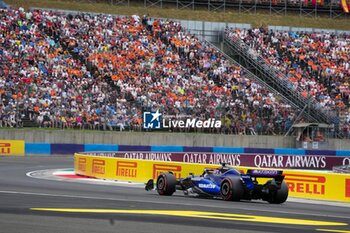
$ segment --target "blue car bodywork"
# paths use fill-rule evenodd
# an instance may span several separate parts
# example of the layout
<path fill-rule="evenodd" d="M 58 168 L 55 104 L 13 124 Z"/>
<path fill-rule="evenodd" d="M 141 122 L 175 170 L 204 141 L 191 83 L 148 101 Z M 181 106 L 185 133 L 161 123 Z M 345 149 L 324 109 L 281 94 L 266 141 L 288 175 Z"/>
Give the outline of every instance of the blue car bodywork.
<path fill-rule="evenodd" d="M 225 200 L 230 200 L 237 201 L 243 199 L 247 200 L 260 199 L 273 203 L 281 203 L 285 202 L 288 196 L 288 188 L 285 182 L 283 181 L 284 177 L 282 171 L 274 170 L 250 170 L 245 174 L 232 167 L 226 166 L 224 163 L 222 166 L 216 169 L 205 169 L 202 175 L 198 176 L 191 175 L 185 178 L 177 179 L 175 177 L 171 172 L 159 174 L 156 184 L 156 189 L 160 195 L 172 195 L 177 190 L 182 190 L 186 195 L 190 194 L 194 194 L 198 196 L 206 197 L 221 198 Z M 146 186 L 146 190 L 154 189 L 154 181 L 150 179 Z M 262 185 L 258 183 L 257 178 L 272 178 Z"/>
<path fill-rule="evenodd" d="M 222 180 L 226 177 L 235 176 L 239 176 L 241 177 L 246 189 L 250 190 L 254 189 L 254 184 L 252 178 L 248 175 L 244 175 L 235 169 L 230 169 L 232 170 L 229 170 L 224 173 L 207 173 L 207 170 L 202 176 L 198 176 L 190 177 L 192 182 L 193 182 L 194 186 L 193 188 L 197 189 L 198 192 L 204 194 L 209 194 L 215 196 L 220 196 L 220 188 Z"/>

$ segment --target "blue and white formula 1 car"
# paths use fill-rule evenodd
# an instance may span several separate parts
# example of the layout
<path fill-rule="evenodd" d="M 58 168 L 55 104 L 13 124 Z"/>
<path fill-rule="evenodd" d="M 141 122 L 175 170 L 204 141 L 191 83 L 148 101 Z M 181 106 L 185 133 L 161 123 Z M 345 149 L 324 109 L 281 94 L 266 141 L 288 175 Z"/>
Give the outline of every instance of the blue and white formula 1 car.
<path fill-rule="evenodd" d="M 158 176 L 155 189 L 156 189 L 159 195 L 165 195 L 170 196 L 177 190 L 182 190 L 185 195 L 192 194 L 196 196 L 217 198 L 221 198 L 226 201 L 238 201 L 242 199 L 244 200 L 261 199 L 270 203 L 280 204 L 286 201 L 288 197 L 288 188 L 281 171 L 275 170 L 248 170 L 246 174 L 243 174 L 234 168 L 223 163 L 222 166 L 216 169 L 204 169 L 202 176 L 195 176 L 192 174 L 185 178 L 176 179 L 174 175 L 170 172 L 162 173 Z M 147 182 L 145 189 L 148 191 L 154 189 L 154 181 L 152 179 Z M 257 178 L 272 178 L 264 184 L 260 184 L 257 182 Z"/>

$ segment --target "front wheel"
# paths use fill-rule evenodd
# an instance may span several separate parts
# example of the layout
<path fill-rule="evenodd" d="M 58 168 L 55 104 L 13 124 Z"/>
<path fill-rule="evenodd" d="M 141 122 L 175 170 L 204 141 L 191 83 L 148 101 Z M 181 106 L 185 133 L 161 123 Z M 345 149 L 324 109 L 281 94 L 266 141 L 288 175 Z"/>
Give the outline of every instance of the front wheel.
<path fill-rule="evenodd" d="M 222 180 L 220 188 L 221 197 L 226 201 L 239 201 L 243 196 L 244 192 L 242 182 L 239 177 L 228 177 L 223 180 Z"/>
<path fill-rule="evenodd" d="M 171 196 L 176 190 L 176 178 L 173 174 L 169 173 L 162 173 L 158 176 L 157 183 L 157 191 L 159 195 Z"/>

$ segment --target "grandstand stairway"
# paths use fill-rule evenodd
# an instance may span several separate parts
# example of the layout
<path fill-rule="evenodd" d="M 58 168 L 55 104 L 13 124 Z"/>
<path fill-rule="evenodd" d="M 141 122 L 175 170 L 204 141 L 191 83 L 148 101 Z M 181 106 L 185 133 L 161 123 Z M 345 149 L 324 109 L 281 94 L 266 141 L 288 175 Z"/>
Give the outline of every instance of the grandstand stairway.
<path fill-rule="evenodd" d="M 314 99 L 306 98 L 301 95 L 302 91 L 298 89 L 293 89 L 284 74 L 269 66 L 262 57 L 259 56 L 255 51 L 250 48 L 241 40 L 233 41 L 231 39 L 224 37 L 223 44 L 223 51 L 239 63 L 248 70 L 265 82 L 269 86 L 277 91 L 296 106 L 303 114 L 303 116 L 311 122 L 317 122 L 331 124 L 335 124 L 335 131 L 338 132 L 338 125 L 339 121 L 337 116 L 333 113 L 324 111 L 318 103 Z"/>
<path fill-rule="evenodd" d="M 21 119 L 22 121 L 23 127 L 38 127 L 38 124 L 33 120 L 29 120 L 31 119 L 27 116 L 26 116 Z"/>
<path fill-rule="evenodd" d="M 209 46 L 214 47 L 224 55 L 226 59 L 230 61 L 231 63 L 241 67 L 242 71 L 242 74 L 249 79 L 252 80 L 261 86 L 273 93 L 274 93 L 275 96 L 278 96 L 282 98 L 284 102 L 290 105 L 295 109 L 300 109 L 295 104 L 284 96 L 282 95 L 275 89 L 270 85 L 269 85 L 264 81 L 240 64 L 235 60 L 219 48 L 219 45 L 212 43 L 211 43 L 203 38 L 201 37 L 202 42 L 208 45 Z M 217 83 L 215 84 L 219 85 L 219 83 Z M 296 112 L 301 112 L 299 111 L 298 111 Z"/>

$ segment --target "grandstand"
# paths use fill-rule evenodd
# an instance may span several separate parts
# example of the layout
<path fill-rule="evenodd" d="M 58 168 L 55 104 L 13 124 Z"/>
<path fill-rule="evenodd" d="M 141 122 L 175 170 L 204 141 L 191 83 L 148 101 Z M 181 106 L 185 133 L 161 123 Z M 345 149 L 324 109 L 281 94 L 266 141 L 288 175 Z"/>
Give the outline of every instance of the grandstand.
<path fill-rule="evenodd" d="M 325 122 L 336 125 L 341 124 L 348 128 L 350 118 L 349 113 L 350 102 L 349 101 L 349 61 L 350 39 L 349 34 L 343 34 L 339 35 L 327 33 L 302 32 L 298 33 L 292 32 L 287 32 L 269 31 L 261 28 L 259 29 L 244 30 L 232 29 L 227 31 L 225 40 L 229 48 L 249 48 L 248 52 L 244 53 L 254 62 L 255 56 L 259 57 L 257 66 L 265 70 L 265 75 L 280 84 L 275 87 L 287 96 L 301 108 L 304 106 L 309 108 L 308 111 L 313 111 L 314 121 Z"/>
<path fill-rule="evenodd" d="M 254 29 L 250 30 L 232 30 L 227 32 L 227 36 L 232 41 L 239 40 L 243 40 L 245 44 L 259 53 L 270 66 L 284 74 L 284 78 L 290 83 L 290 88 L 300 90 L 304 97 L 310 96 L 320 103 L 321 108 L 326 109 L 332 109 L 336 111 L 341 111 L 349 106 L 349 91 L 350 65 L 349 61 L 350 43 L 350 36 L 345 34 L 343 35 L 334 35 L 327 33 L 311 33 L 305 32 L 297 33 L 275 32 L 262 29 Z"/>
<path fill-rule="evenodd" d="M 226 44 L 236 48 L 250 48 L 248 55 L 257 54 L 264 59 L 258 61 L 258 65 L 264 70 L 264 75 L 254 72 L 241 62 L 236 62 L 234 54 L 226 46 L 225 51 L 231 58 L 214 46 L 189 33 L 176 21 L 150 18 L 146 16 L 116 16 L 81 13 L 71 14 L 39 10 L 27 11 L 23 9 L 9 9 L 0 11 L 1 26 L 0 31 L 0 127 L 11 127 L 32 126 L 62 128 L 122 130 L 141 130 L 143 112 L 158 109 L 169 115 L 186 115 L 201 119 L 214 118 L 221 119 L 224 127 L 216 132 L 234 134 L 266 135 L 285 134 L 296 121 L 310 120 L 332 124 L 347 137 L 349 125 L 349 96 L 347 89 L 349 75 L 349 37 L 323 34 L 294 34 L 313 47 L 304 53 L 305 64 L 300 67 L 295 67 L 300 60 L 290 59 L 294 56 L 279 43 L 270 44 L 267 38 L 280 40 L 295 48 L 299 44 L 293 44 L 292 34 L 268 32 L 261 29 L 227 31 L 225 39 Z M 306 59 L 318 52 L 316 43 L 327 44 L 327 53 L 312 64 Z M 278 67 L 283 67 L 278 78 L 272 75 Z M 290 67 L 295 68 L 295 76 L 291 78 Z M 334 74 L 336 69 L 337 73 L 329 82 L 330 74 Z M 318 70 L 327 69 L 326 74 Z M 315 72 L 313 65 L 318 67 Z M 236 43 L 238 39 L 243 43 Z"/>

